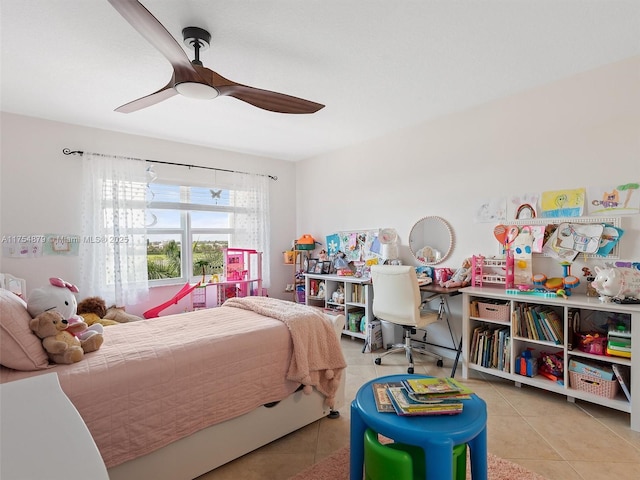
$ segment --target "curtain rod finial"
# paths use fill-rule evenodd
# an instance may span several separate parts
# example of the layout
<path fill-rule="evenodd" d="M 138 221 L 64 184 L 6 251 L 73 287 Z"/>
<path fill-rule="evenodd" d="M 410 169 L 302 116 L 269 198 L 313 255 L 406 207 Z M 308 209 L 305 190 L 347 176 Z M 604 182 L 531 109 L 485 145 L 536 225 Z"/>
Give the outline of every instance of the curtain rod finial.
<path fill-rule="evenodd" d="M 63 150 L 62 150 L 64 155 L 70 155 L 77 154 L 81 155 L 85 152 L 77 150 L 76 151 L 72 151 L 68 148 L 63 148 Z"/>

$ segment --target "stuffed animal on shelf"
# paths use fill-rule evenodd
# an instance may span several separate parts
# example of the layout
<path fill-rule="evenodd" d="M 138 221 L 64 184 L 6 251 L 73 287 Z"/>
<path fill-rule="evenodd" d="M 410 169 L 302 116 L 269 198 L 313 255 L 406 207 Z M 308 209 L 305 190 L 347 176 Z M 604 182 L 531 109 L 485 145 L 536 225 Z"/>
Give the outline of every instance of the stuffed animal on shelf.
<path fill-rule="evenodd" d="M 471 262 L 469 258 L 468 258 L 463 261 L 462 266 L 455 271 L 451 278 L 446 281 L 440 283 L 440 287 L 450 288 L 463 287 L 471 283 L 472 272 L 471 269 Z"/>
<path fill-rule="evenodd" d="M 332 297 L 332 301 L 335 303 L 340 304 L 344 304 L 345 300 L 344 288 L 343 285 L 338 285 L 337 290 L 333 292 Z"/>
<path fill-rule="evenodd" d="M 84 357 L 84 352 L 81 341 L 75 336 L 68 331 L 68 323 L 59 312 L 53 311 L 46 311 L 41 313 L 31 320 L 29 324 L 30 329 L 42 340 L 42 345 L 51 361 L 58 364 L 71 364 L 81 361 Z M 94 343 L 95 336 L 86 341 Z"/>
<path fill-rule="evenodd" d="M 77 337 L 83 345 L 84 353 L 99 349 L 103 342 L 103 326 L 99 324 L 88 325 L 77 313 L 77 301 L 74 293 L 78 293 L 78 288 L 74 285 L 59 278 L 49 278 L 50 284 L 33 290 L 28 297 L 27 308 L 30 315 L 34 318 L 46 311 L 57 311 L 68 323 L 67 331 Z"/>
<path fill-rule="evenodd" d="M 106 319 L 107 310 L 105 301 L 100 297 L 88 297 L 79 302 L 77 306 L 77 314 L 82 317 L 89 327 L 95 324 L 99 324 L 105 326 L 117 325 L 119 322 L 113 319 Z"/>

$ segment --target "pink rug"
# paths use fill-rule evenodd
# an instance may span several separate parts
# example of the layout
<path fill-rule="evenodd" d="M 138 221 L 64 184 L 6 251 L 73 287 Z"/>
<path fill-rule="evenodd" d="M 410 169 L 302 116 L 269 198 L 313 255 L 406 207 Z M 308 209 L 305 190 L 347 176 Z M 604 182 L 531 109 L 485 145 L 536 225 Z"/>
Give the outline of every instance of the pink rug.
<path fill-rule="evenodd" d="M 349 480 L 349 447 L 343 447 L 343 448 L 293 477 L 289 480 Z M 488 480 L 545 480 L 545 478 L 518 465 L 507 460 L 488 454 Z M 466 478 L 470 478 L 469 471 Z"/>

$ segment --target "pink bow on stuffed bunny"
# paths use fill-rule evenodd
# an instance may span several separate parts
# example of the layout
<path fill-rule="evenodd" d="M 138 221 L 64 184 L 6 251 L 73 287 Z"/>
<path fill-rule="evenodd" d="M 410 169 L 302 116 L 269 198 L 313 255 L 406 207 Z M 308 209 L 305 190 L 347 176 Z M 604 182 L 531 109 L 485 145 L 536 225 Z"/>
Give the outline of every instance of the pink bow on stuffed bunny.
<path fill-rule="evenodd" d="M 78 287 L 60 278 L 51 277 L 50 279 L 49 277 L 50 284 L 54 286 L 64 288 L 68 288 L 71 292 L 78 293 L 79 291 Z"/>

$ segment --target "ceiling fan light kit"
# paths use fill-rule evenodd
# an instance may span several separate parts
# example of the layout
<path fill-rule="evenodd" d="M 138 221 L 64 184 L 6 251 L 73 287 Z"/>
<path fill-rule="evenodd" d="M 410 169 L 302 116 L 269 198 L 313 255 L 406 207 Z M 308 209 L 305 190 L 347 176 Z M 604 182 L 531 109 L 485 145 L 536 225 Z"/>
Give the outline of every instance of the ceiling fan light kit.
<path fill-rule="evenodd" d="M 278 113 L 301 114 L 315 113 L 325 105 L 296 97 L 244 85 L 234 82 L 203 66 L 199 57 L 200 51 L 209 48 L 211 39 L 210 32 L 198 27 L 187 27 L 182 30 L 184 44 L 194 50 L 194 60 L 190 61 L 183 49 L 174 38 L 154 16 L 138 0 L 108 0 L 119 13 L 170 62 L 173 68 L 172 79 L 160 90 L 118 107 L 116 111 L 123 113 L 130 113 L 156 104 L 177 94 L 196 99 L 212 99 L 218 96 L 230 96 L 262 109 Z"/>
<path fill-rule="evenodd" d="M 219 92 L 215 88 L 203 83 L 189 82 L 184 82 L 175 85 L 175 88 L 180 94 L 189 98 L 198 99 L 212 99 L 218 96 Z"/>

